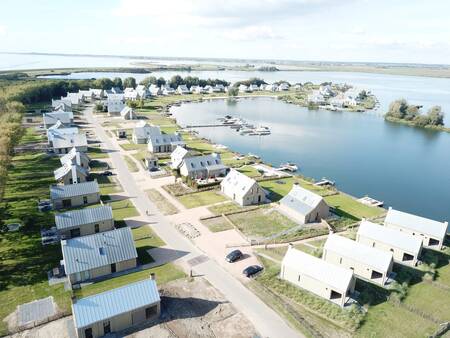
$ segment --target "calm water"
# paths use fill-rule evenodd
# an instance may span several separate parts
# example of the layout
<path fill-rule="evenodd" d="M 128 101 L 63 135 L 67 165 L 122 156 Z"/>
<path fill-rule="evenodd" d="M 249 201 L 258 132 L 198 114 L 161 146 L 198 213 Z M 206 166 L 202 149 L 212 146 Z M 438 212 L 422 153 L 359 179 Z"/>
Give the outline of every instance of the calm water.
<path fill-rule="evenodd" d="M 293 161 L 300 165 L 302 174 L 318 179 L 326 177 L 336 180 L 339 189 L 358 197 L 366 195 L 385 201 L 386 205 L 440 220 L 450 220 L 450 134 L 432 132 L 389 123 L 374 115 L 340 112 L 312 111 L 293 105 L 289 105 L 275 99 L 265 98 L 242 99 L 235 103 L 224 100 L 216 100 L 203 103 L 192 103 L 172 108 L 173 113 L 181 125 L 196 123 L 211 123 L 227 114 L 241 117 L 252 123 L 271 126 L 272 134 L 268 136 L 242 136 L 229 128 L 199 128 L 200 135 L 219 143 L 224 144 L 241 153 L 253 152 L 260 155 L 265 161 L 275 165 L 288 161 Z"/>

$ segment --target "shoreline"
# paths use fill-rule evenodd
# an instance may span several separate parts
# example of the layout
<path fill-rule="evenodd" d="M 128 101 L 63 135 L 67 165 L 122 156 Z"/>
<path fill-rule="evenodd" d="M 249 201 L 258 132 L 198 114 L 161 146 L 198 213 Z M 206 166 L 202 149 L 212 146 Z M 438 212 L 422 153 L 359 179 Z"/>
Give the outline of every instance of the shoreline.
<path fill-rule="evenodd" d="M 429 126 L 431 125 L 423 126 L 419 126 L 415 124 L 414 123 L 414 122 L 391 117 L 386 117 L 385 115 L 384 120 L 387 122 L 395 124 L 399 124 L 407 126 L 414 128 L 431 131 L 438 132 L 443 132 L 450 133 L 450 127 L 442 126 Z"/>

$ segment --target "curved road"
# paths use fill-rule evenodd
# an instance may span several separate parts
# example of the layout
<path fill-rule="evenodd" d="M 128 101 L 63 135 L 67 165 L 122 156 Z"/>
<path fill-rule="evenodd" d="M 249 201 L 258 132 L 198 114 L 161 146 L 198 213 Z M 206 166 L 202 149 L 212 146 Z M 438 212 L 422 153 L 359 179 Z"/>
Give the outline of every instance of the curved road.
<path fill-rule="evenodd" d="M 202 275 L 216 288 L 221 291 L 230 302 L 250 320 L 262 337 L 279 338 L 304 337 L 299 333 L 291 328 L 281 317 L 226 271 L 215 261 L 210 259 L 195 266 L 195 272 Z M 110 152 L 111 161 L 117 172 L 117 176 L 122 186 L 129 195 L 141 215 L 145 215 L 147 210 L 153 215 L 147 218 L 152 223 L 151 227 L 167 244 L 170 248 L 190 253 L 183 258 L 187 260 L 203 255 L 201 251 L 175 229 L 148 198 L 145 192 L 139 188 L 128 168 L 120 152 L 119 146 L 110 139 L 101 125 L 93 115 L 93 107 L 89 106 L 83 112 L 88 122 L 92 125 L 98 138 Z"/>

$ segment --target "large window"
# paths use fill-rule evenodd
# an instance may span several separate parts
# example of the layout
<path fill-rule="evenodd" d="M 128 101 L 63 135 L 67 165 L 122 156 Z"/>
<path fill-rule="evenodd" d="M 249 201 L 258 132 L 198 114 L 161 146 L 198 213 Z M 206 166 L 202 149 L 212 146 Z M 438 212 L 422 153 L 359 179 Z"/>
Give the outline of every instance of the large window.
<path fill-rule="evenodd" d="M 93 338 L 93 335 L 92 328 L 88 328 L 84 330 L 84 332 L 85 338 Z"/>

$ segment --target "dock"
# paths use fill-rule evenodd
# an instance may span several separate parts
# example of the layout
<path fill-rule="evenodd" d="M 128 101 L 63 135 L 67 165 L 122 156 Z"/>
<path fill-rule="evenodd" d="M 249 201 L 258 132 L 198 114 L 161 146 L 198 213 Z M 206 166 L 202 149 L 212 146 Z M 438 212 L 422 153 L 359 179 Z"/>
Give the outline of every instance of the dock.
<path fill-rule="evenodd" d="M 313 184 L 316 186 L 335 186 L 335 181 L 330 180 L 325 178 L 322 178 L 321 180 Z"/>
<path fill-rule="evenodd" d="M 227 124 L 204 124 L 200 125 L 188 125 L 183 128 L 200 128 L 217 127 L 229 127 L 233 125 Z"/>
<path fill-rule="evenodd" d="M 366 205 L 371 206 L 379 207 L 383 207 L 384 203 L 383 201 L 379 201 L 368 196 L 366 196 L 359 199 L 357 200 L 360 202 Z"/>

